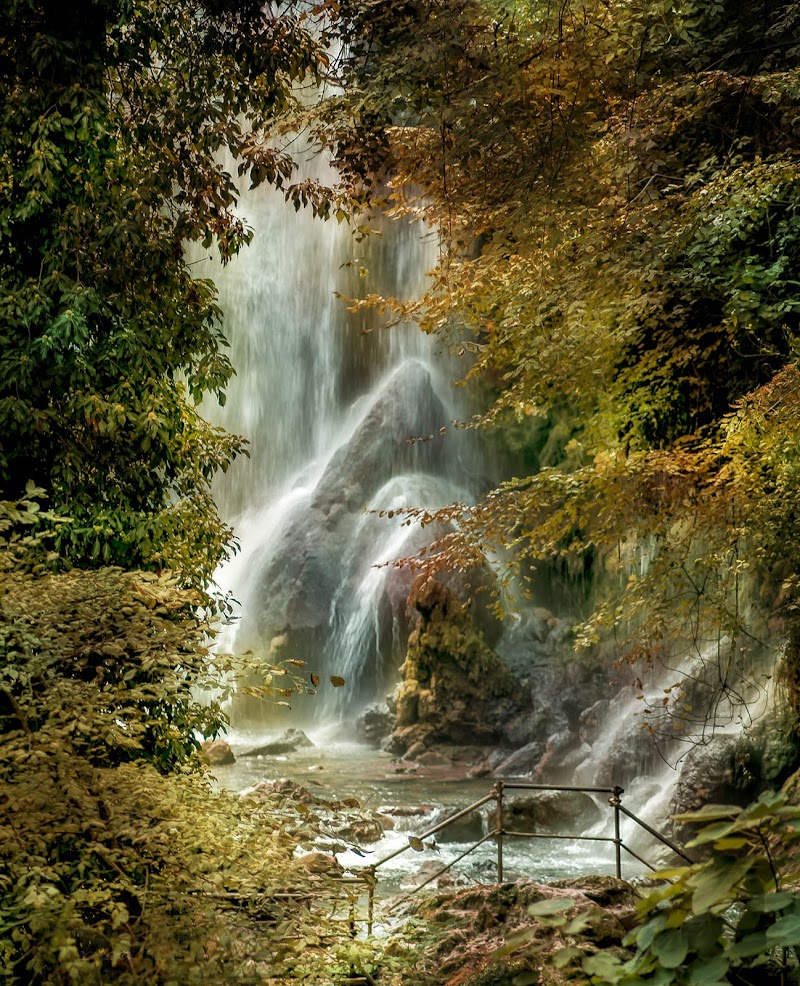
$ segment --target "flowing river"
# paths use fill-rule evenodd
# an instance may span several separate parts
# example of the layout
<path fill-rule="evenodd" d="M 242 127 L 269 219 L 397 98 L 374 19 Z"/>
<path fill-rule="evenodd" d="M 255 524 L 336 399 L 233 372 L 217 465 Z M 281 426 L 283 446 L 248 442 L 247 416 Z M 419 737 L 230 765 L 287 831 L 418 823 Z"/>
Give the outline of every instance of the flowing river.
<path fill-rule="evenodd" d="M 336 852 L 339 862 L 351 871 L 375 862 L 403 847 L 405 851 L 379 868 L 379 897 L 412 887 L 417 880 L 460 856 L 491 829 L 494 801 L 484 805 L 459 823 L 426 840 L 422 853 L 409 848 L 409 838 L 422 835 L 440 822 L 488 795 L 494 782 L 492 778 L 466 779 L 464 769 L 425 767 L 414 768 L 385 753 L 342 738 L 341 726 L 332 726 L 309 731 L 314 746 L 285 755 L 241 756 L 264 742 L 263 731 L 234 730 L 228 738 L 238 758 L 235 764 L 214 769 L 220 786 L 238 793 L 266 780 L 289 778 L 324 800 L 356 798 L 366 818 L 375 812 L 389 815 L 393 825 L 377 842 L 355 842 L 355 848 Z M 582 841 L 578 839 L 506 838 L 503 853 L 505 880 L 525 877 L 543 882 L 589 874 L 615 874 L 614 845 L 609 841 Z M 491 883 L 497 880 L 497 851 L 495 839 L 490 839 L 456 863 L 451 872 L 458 881 Z M 621 835 L 625 843 L 652 862 L 664 862 L 666 851 L 634 824 L 624 818 Z M 581 832 L 578 825 L 565 829 L 565 833 L 609 839 L 613 836 L 613 814 L 606 795 L 594 795 L 598 820 Z M 622 873 L 629 880 L 645 874 L 646 867 L 629 855 L 623 854 Z M 636 792 L 629 806 L 641 808 L 642 797 L 651 797 L 659 785 L 652 783 Z M 345 841 L 333 834 L 318 844 L 323 851 L 334 851 Z M 507 805 L 522 791 L 506 793 Z"/>

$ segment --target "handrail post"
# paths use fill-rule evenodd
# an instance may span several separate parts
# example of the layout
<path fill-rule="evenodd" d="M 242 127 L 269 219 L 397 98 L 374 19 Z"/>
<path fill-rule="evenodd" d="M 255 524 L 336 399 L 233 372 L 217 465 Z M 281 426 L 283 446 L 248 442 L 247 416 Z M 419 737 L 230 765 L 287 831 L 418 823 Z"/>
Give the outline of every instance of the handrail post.
<path fill-rule="evenodd" d="M 615 864 L 616 878 L 621 880 L 621 845 L 620 822 L 620 809 L 622 788 L 614 786 L 611 797 L 608 800 L 609 805 L 614 809 L 614 828 Z"/>
<path fill-rule="evenodd" d="M 503 781 L 497 781 L 493 787 L 492 791 L 497 802 L 496 823 L 497 865 L 497 875 L 498 883 L 503 883 L 504 879 L 503 866 L 503 844 L 504 822 L 504 810 L 503 799 L 504 785 Z"/>
<path fill-rule="evenodd" d="M 366 867 L 367 875 L 368 892 L 367 911 L 367 933 L 371 936 L 373 931 L 374 915 L 374 894 L 377 881 L 377 874 L 375 866 Z"/>

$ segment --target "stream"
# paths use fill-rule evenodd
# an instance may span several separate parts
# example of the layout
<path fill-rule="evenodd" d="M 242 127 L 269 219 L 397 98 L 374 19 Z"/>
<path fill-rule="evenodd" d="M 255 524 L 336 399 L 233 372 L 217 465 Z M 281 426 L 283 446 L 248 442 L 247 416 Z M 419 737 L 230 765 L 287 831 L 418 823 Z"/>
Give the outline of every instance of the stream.
<path fill-rule="evenodd" d="M 239 793 L 262 781 L 288 778 L 325 800 L 356 798 L 364 812 L 389 812 L 395 825 L 379 841 L 358 845 L 357 851 L 336 852 L 337 859 L 347 870 L 369 865 L 409 844 L 409 837 L 421 835 L 444 819 L 489 794 L 494 778 L 466 779 L 464 765 L 413 768 L 389 754 L 344 739 L 335 727 L 307 731 L 315 745 L 283 756 L 241 756 L 275 736 L 266 736 L 263 731 L 234 730 L 226 737 L 238 759 L 234 764 L 213 769 L 220 788 Z M 610 842 L 587 842 L 574 839 L 506 839 L 504 847 L 504 879 L 526 878 L 544 882 L 592 874 L 615 875 L 614 848 Z M 424 873 L 451 862 L 488 831 L 488 812 L 494 805 L 490 802 L 451 836 L 446 829 L 435 836 L 435 847 L 419 852 L 409 848 L 379 868 L 378 895 L 383 897 L 411 887 L 425 864 Z M 455 865 L 451 873 L 466 882 L 489 883 L 497 881 L 497 853 L 495 839 L 490 839 Z M 660 860 L 652 839 L 627 820 L 623 820 L 622 838 L 650 859 Z M 609 837 L 613 835 L 612 813 L 603 794 L 594 797 L 604 819 L 580 834 Z M 633 880 L 646 873 L 646 868 L 632 858 L 623 856 L 622 877 Z M 322 841 L 318 849 L 329 852 L 336 840 Z"/>

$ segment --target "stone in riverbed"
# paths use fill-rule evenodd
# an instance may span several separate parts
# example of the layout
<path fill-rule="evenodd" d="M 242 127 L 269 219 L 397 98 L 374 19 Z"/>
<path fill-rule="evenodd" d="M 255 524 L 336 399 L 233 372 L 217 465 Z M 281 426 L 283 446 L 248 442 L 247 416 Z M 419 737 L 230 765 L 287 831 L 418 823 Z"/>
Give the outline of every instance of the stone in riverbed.
<path fill-rule="evenodd" d="M 239 797 L 244 798 L 253 798 L 266 799 L 274 796 L 292 801 L 293 803 L 312 804 L 321 804 L 321 800 L 301 785 L 287 778 L 283 778 L 266 781 L 260 781 L 248 788 L 241 791 Z"/>
<path fill-rule="evenodd" d="M 356 721 L 356 736 L 358 740 L 370 746 L 379 747 L 384 739 L 390 735 L 394 719 L 394 714 L 389 708 L 387 703 L 381 703 L 370 706 L 359 715 Z"/>
<path fill-rule="evenodd" d="M 420 756 L 426 752 L 427 748 L 425 744 L 421 741 L 417 741 L 404 753 L 401 759 L 404 761 L 416 761 Z"/>
<path fill-rule="evenodd" d="M 381 839 L 386 831 L 394 828 L 394 822 L 391 817 L 377 813 L 371 813 L 366 817 L 357 817 L 342 825 L 336 827 L 336 833 L 345 840 L 359 844 L 373 843 Z"/>
<path fill-rule="evenodd" d="M 271 756 L 295 752 L 301 748 L 309 748 L 315 746 L 302 730 L 289 728 L 277 739 L 242 753 L 240 757 Z"/>
<path fill-rule="evenodd" d="M 495 774 L 499 777 L 511 777 L 530 776 L 541 760 L 545 750 L 545 746 L 542 742 L 534 741 L 519 749 L 503 760 L 495 768 Z"/>
<path fill-rule="evenodd" d="M 296 864 L 313 873 L 335 875 L 339 875 L 344 871 L 335 856 L 319 852 L 310 852 L 295 859 Z"/>
<path fill-rule="evenodd" d="M 210 766 L 214 767 L 234 764 L 236 759 L 229 744 L 222 740 L 207 740 L 202 745 L 200 751 L 200 756 L 201 760 Z"/>
<path fill-rule="evenodd" d="M 443 843 L 475 843 L 484 835 L 484 820 L 479 810 L 475 810 L 448 825 L 435 834 L 436 841 Z"/>
<path fill-rule="evenodd" d="M 508 798 L 504 803 L 504 827 L 510 831 L 551 832 L 568 832 L 572 834 L 579 834 L 602 817 L 602 813 L 592 798 L 587 794 L 578 792 L 558 791 L 537 791 L 527 795 Z M 489 827 L 494 827 L 496 823 L 496 810 L 489 814 Z"/>

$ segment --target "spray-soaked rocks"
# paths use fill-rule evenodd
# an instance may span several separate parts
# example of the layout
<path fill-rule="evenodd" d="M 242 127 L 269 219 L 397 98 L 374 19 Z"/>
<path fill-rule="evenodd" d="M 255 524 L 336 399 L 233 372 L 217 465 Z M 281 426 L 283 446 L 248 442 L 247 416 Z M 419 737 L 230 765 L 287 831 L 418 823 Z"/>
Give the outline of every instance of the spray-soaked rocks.
<path fill-rule="evenodd" d="M 297 633 L 313 630 L 321 632 L 323 642 L 330 632 L 329 621 L 332 604 L 343 586 L 349 586 L 351 592 L 374 562 L 375 533 L 371 521 L 378 521 L 363 511 L 391 478 L 406 473 L 416 475 L 439 472 L 443 466 L 436 458 L 430 442 L 409 443 L 408 437 L 437 431 L 447 420 L 447 414 L 434 389 L 429 371 L 420 363 L 412 359 L 402 364 L 386 381 L 350 437 L 335 451 L 313 488 L 299 492 L 283 523 L 281 534 L 271 546 L 261 570 L 256 576 L 261 589 L 256 621 L 243 626 L 243 639 L 248 645 L 275 633 L 286 631 L 289 651 L 298 651 Z M 386 538 L 385 520 L 381 531 Z"/>
<path fill-rule="evenodd" d="M 603 813 L 589 794 L 581 792 L 557 791 L 536 791 L 531 793 L 512 795 L 504 803 L 504 829 L 511 831 L 538 832 L 555 832 L 579 834 L 600 820 Z M 495 810 L 489 813 L 489 828 L 496 827 L 497 814 Z"/>
<path fill-rule="evenodd" d="M 276 756 L 295 752 L 299 749 L 314 747 L 313 743 L 301 729 L 289 728 L 279 737 L 274 740 L 240 754 L 242 758 L 261 756 Z"/>
<path fill-rule="evenodd" d="M 364 710 L 356 719 L 356 739 L 368 746 L 377 748 L 391 733 L 395 718 L 394 712 L 390 709 L 388 703 L 380 703 L 371 706 Z"/>
<path fill-rule="evenodd" d="M 484 635 L 471 618 L 469 604 L 459 602 L 453 592 L 434 578 L 419 578 L 414 585 L 410 601 L 420 615 L 419 624 L 410 636 L 406 660 L 402 668 L 403 681 L 396 696 L 397 710 L 396 721 L 389 747 L 393 752 L 403 753 L 417 742 L 427 746 L 449 744 L 490 745 L 508 743 L 504 727 L 524 708 L 526 696 L 515 677 L 488 644 Z"/>

